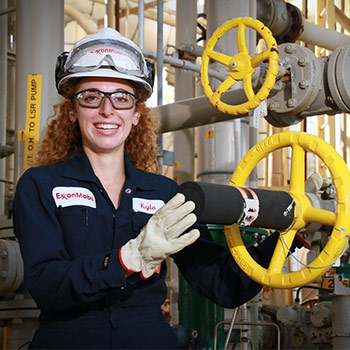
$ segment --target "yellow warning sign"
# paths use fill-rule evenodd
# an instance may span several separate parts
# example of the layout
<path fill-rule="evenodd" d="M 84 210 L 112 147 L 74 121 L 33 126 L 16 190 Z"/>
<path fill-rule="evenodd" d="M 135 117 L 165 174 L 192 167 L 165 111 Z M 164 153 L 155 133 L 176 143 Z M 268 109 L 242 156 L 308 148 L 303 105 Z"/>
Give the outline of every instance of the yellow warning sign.
<path fill-rule="evenodd" d="M 24 136 L 23 138 L 25 142 L 24 153 L 24 168 L 26 168 L 35 155 L 38 149 L 40 128 L 41 95 L 42 91 L 42 74 L 29 74 L 27 78 L 27 89 L 26 122 L 26 127 L 24 131 Z"/>

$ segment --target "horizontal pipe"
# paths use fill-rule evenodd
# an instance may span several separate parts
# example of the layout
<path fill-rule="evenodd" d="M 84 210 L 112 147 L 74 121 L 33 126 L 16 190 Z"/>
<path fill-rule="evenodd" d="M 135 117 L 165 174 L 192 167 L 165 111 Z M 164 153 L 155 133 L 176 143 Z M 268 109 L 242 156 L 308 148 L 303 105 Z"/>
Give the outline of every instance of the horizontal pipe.
<path fill-rule="evenodd" d="M 201 96 L 179 101 L 169 104 L 159 106 L 152 108 L 152 113 L 158 116 L 160 120 L 160 127 L 159 132 L 163 133 L 181 130 L 189 128 L 211 124 L 241 118 L 247 115 L 235 115 L 222 113 L 217 109 L 212 106 L 206 96 Z M 246 98 L 243 87 L 243 83 L 240 81 L 235 84 L 233 88 L 225 93 L 225 103 L 236 105 L 245 102 Z"/>
<path fill-rule="evenodd" d="M 200 66 L 190 62 L 186 60 L 178 59 L 168 56 L 164 56 L 163 61 L 165 63 L 167 63 L 175 67 L 180 68 L 187 70 L 194 71 L 200 73 Z M 227 79 L 228 75 L 224 75 L 214 70 L 210 69 L 208 71 L 208 75 L 211 77 L 217 78 L 218 80 L 223 81 Z M 153 52 L 145 50 L 142 50 L 143 53 L 145 57 L 157 60 L 157 54 Z"/>
<path fill-rule="evenodd" d="M 304 19 L 303 24 L 303 30 L 301 34 L 298 39 L 307 43 L 321 47 L 330 50 L 334 50 L 340 46 L 346 46 L 350 45 L 350 36 L 326 28 L 309 22 Z"/>
<path fill-rule="evenodd" d="M 276 328 L 277 330 L 277 349 L 280 350 L 280 341 L 281 343 L 280 336 L 280 330 L 279 326 L 275 323 L 271 322 L 267 322 L 263 321 L 264 322 L 234 322 L 234 325 L 245 326 L 243 325 L 260 326 L 272 326 Z M 214 334 L 214 349 L 216 349 L 217 337 L 218 327 L 222 325 L 231 325 L 231 322 L 225 321 L 220 321 L 215 325 Z"/>
<path fill-rule="evenodd" d="M 14 181 L 9 180 L 0 178 L 0 181 L 1 183 L 14 184 Z"/>
<path fill-rule="evenodd" d="M 7 157 L 13 154 L 14 152 L 14 146 L 5 145 L 1 145 L 3 146 L 0 146 L 0 159 L 3 158 Z"/>
<path fill-rule="evenodd" d="M 16 11 L 16 7 L 7 7 L 9 8 L 2 9 L 0 12 L 0 16 L 8 14 Z"/>

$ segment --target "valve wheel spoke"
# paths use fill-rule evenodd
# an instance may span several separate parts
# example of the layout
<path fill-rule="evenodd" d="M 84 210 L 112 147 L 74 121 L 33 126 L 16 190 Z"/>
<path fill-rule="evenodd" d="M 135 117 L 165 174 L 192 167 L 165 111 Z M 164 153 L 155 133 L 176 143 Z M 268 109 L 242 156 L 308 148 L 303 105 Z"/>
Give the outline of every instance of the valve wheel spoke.
<path fill-rule="evenodd" d="M 210 100 L 211 103 L 215 105 L 220 99 L 224 93 L 226 91 L 234 85 L 237 81 L 230 76 L 223 82 L 220 85 L 217 89 L 213 94 Z"/>
<path fill-rule="evenodd" d="M 251 58 L 251 64 L 254 69 L 259 63 L 260 63 L 270 58 L 270 52 L 266 50 L 262 52 L 257 54 L 252 57 Z"/>
<path fill-rule="evenodd" d="M 238 24 L 237 40 L 238 48 L 239 52 L 242 53 L 248 54 L 248 50 L 247 48 L 245 36 L 245 31 L 246 27 L 242 22 Z"/>
<path fill-rule="evenodd" d="M 230 66 L 230 63 L 232 59 L 231 57 L 222 53 L 212 50 L 208 50 L 207 55 L 212 59 L 228 67 Z"/>
<path fill-rule="evenodd" d="M 251 73 L 246 75 L 243 79 L 243 85 L 245 93 L 249 101 L 253 100 L 255 96 L 253 89 L 252 82 L 252 74 L 254 72 L 251 72 Z"/>
<path fill-rule="evenodd" d="M 268 274 L 277 273 L 281 273 L 283 267 L 294 238 L 297 231 L 292 229 L 287 232 L 281 234 L 278 240 L 272 257 L 268 268 L 267 271 Z"/>
<path fill-rule="evenodd" d="M 304 192 L 305 185 L 304 184 L 305 180 L 303 175 L 299 175 L 301 174 L 305 174 L 305 151 L 301 146 L 297 144 L 293 144 L 292 147 L 291 171 L 290 180 L 290 192 Z"/>

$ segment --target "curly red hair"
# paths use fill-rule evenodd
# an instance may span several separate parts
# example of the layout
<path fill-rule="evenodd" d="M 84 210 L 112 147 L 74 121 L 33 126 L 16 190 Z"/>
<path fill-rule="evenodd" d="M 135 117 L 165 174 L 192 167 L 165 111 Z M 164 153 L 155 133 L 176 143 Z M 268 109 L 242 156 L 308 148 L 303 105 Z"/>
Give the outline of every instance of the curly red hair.
<path fill-rule="evenodd" d="M 54 107 L 54 116 L 49 118 L 46 133 L 41 142 L 40 148 L 37 154 L 31 162 L 29 166 L 43 166 L 58 162 L 70 161 L 76 154 L 81 147 L 81 135 L 78 123 L 72 123 L 69 117 L 71 106 L 66 99 Z M 159 167 L 157 159 L 158 154 L 157 133 L 159 122 L 151 113 L 150 109 L 146 106 L 144 100 L 139 100 L 136 105 L 136 110 L 140 115 L 139 123 L 133 127 L 125 143 L 125 151 L 135 167 L 147 171 L 159 173 Z M 76 80 L 72 85 L 72 89 L 77 82 Z"/>

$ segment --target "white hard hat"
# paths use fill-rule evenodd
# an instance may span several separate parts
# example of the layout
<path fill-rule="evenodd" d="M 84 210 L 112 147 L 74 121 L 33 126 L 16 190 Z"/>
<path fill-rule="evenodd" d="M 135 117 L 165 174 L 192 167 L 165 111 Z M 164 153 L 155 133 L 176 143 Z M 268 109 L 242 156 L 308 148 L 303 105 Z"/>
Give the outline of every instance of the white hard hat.
<path fill-rule="evenodd" d="M 153 74 L 150 70 L 150 66 L 146 61 L 139 47 L 130 40 L 121 35 L 119 32 L 111 28 L 104 28 L 91 35 L 84 38 L 75 44 L 69 53 L 65 52 L 58 57 L 56 68 L 56 86 L 59 93 L 64 96 L 64 86 L 67 81 L 72 78 L 87 77 L 107 77 L 120 78 L 132 81 L 143 88 L 147 98 L 152 94 Z"/>

